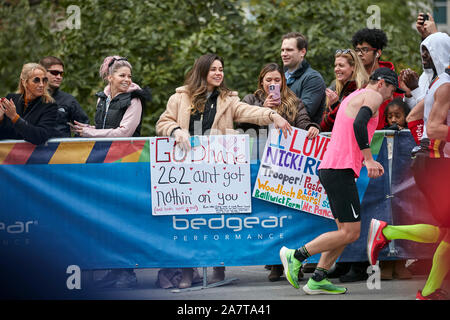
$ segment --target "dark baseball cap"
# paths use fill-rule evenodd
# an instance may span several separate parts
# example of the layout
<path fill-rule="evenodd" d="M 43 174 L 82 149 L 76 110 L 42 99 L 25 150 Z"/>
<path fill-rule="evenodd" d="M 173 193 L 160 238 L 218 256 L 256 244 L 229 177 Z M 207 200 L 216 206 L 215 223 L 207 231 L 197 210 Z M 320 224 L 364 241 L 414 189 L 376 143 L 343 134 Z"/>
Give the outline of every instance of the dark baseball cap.
<path fill-rule="evenodd" d="M 382 67 L 375 70 L 370 77 L 370 80 L 379 80 L 383 79 L 388 83 L 392 85 L 396 88 L 395 92 L 401 94 L 406 92 L 400 88 L 399 89 L 398 77 L 396 73 L 392 70 L 388 68 L 384 67 Z"/>

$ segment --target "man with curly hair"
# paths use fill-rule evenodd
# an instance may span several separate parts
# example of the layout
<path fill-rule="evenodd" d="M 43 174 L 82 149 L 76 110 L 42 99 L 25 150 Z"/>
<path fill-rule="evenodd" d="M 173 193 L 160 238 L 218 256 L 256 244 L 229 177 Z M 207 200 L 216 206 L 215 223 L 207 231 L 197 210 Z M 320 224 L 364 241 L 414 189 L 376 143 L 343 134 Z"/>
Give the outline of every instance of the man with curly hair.
<path fill-rule="evenodd" d="M 369 75 L 373 73 L 373 71 L 381 67 L 386 67 L 392 70 L 394 69 L 393 63 L 386 61 L 380 61 L 382 50 L 386 47 L 388 42 L 386 34 L 382 30 L 378 29 L 371 29 L 365 28 L 358 31 L 353 35 L 352 39 L 352 43 L 355 50 L 363 63 L 366 70 Z"/>
<path fill-rule="evenodd" d="M 380 58 L 382 54 L 382 50 L 387 46 L 388 40 L 385 32 L 380 29 L 373 28 L 375 29 L 364 28 L 355 33 L 352 38 L 352 42 L 354 49 L 363 63 L 368 74 L 370 75 L 377 69 L 381 67 L 385 67 L 395 71 L 393 63 L 388 61 L 381 61 Z M 384 112 L 386 105 L 392 100 L 386 100 L 380 107 L 379 111 L 380 115 L 377 130 L 381 130 L 386 126 Z M 393 98 L 402 97 L 404 96 L 396 93 Z"/>

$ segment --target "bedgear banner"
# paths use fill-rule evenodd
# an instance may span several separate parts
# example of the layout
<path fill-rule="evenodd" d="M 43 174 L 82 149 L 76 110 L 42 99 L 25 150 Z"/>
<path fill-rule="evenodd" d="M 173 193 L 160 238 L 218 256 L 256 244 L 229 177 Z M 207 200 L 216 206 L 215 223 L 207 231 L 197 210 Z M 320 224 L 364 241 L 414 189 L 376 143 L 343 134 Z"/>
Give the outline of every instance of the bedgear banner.
<path fill-rule="evenodd" d="M 83 269 L 193 267 L 279 264 L 279 250 L 281 246 L 297 248 L 324 232 L 335 230 L 336 226 L 333 220 L 252 197 L 250 213 L 177 215 L 152 216 L 150 138 L 116 140 L 101 139 L 85 141 L 52 140 L 45 146 L 36 147 L 25 142 L 0 143 L 0 198 L 2 205 L 0 224 L 0 251 L 2 259 L 2 276 L 12 279 L 26 273 L 31 265 L 40 265 L 43 278 L 50 278 L 60 271 L 65 278 L 67 265 L 76 265 Z M 368 179 L 364 171 L 357 183 L 362 201 L 362 230 L 360 240 L 348 247 L 341 258 L 346 261 L 362 261 L 366 258 L 365 247 L 367 225 L 372 217 L 391 221 L 390 198 L 389 173 L 386 169 L 386 174 L 378 179 Z M 384 134 L 378 134 L 373 152 L 378 161 L 388 168 L 388 154 Z M 250 191 L 254 189 L 260 164 L 251 162 L 250 169 Z M 393 154 L 405 158 L 410 153 L 400 149 Z M 309 262 L 317 262 L 319 257 L 310 257 Z M 384 250 L 380 257 L 385 257 L 390 253 Z M 413 254 L 405 250 L 404 257 Z"/>

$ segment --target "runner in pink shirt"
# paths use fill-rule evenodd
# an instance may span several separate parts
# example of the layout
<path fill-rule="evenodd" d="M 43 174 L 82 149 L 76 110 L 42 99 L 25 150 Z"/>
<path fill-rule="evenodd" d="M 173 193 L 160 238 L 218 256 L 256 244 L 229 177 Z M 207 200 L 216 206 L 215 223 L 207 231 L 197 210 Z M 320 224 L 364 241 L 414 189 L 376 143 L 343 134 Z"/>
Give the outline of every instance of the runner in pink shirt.
<path fill-rule="evenodd" d="M 335 285 L 328 280 L 327 275 L 328 271 L 343 251 L 347 245 L 357 240 L 360 235 L 361 220 L 360 213 L 360 202 L 355 180 L 359 176 L 362 165 L 366 166 L 369 178 L 378 178 L 384 174 L 384 167 L 372 158 L 370 147 L 370 142 L 378 123 L 378 110 L 383 101 L 392 97 L 394 92 L 403 92 L 398 86 L 398 78 L 394 71 L 387 68 L 378 68 L 370 77 L 370 81 L 366 88 L 355 91 L 344 99 L 339 109 L 328 146 L 324 158 L 319 167 L 319 178 L 326 191 L 331 208 L 337 224 L 338 230 L 325 233 L 296 250 L 282 247 L 280 251 L 280 258 L 283 264 L 287 280 L 296 288 L 299 288 L 297 275 L 303 261 L 310 256 L 321 253 L 321 256 L 313 275 L 302 289 L 308 294 L 343 294 L 347 292 L 346 288 Z"/>

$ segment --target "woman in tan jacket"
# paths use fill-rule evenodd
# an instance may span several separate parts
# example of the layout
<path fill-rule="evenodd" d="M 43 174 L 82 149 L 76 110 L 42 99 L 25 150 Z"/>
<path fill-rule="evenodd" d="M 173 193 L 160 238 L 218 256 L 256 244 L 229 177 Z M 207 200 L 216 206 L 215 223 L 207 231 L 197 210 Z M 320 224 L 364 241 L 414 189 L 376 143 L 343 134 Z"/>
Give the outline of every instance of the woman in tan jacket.
<path fill-rule="evenodd" d="M 229 90 L 224 83 L 223 59 L 214 54 L 207 54 L 200 57 L 186 77 L 185 85 L 176 89 L 176 93 L 169 98 L 166 110 L 160 117 L 156 125 L 156 133 L 160 136 L 174 136 L 177 142 L 189 150 L 189 135 L 220 134 L 237 134 L 233 129 L 235 122 L 253 123 L 259 125 L 267 125 L 274 122 L 275 127 L 281 129 L 286 136 L 292 130 L 288 122 L 272 109 L 249 105 L 240 101 L 237 92 Z"/>
<path fill-rule="evenodd" d="M 165 112 L 161 115 L 156 125 L 156 133 L 160 136 L 173 136 L 177 144 L 185 150 L 190 150 L 190 136 L 199 135 L 216 134 L 220 135 L 237 133 L 234 129 L 234 122 L 249 123 L 260 125 L 266 125 L 273 123 L 275 127 L 281 129 L 286 137 L 292 130 L 290 124 L 274 110 L 251 105 L 241 102 L 237 93 L 228 89 L 224 83 L 224 66 L 223 59 L 215 54 L 206 54 L 197 59 L 193 67 L 186 76 L 185 85 L 176 89 L 176 93 L 169 98 Z M 182 273 L 182 278 L 178 286 L 180 288 L 190 287 L 192 283 L 193 268 L 183 268 Z M 224 280 L 224 267 L 215 267 L 210 283 Z"/>

